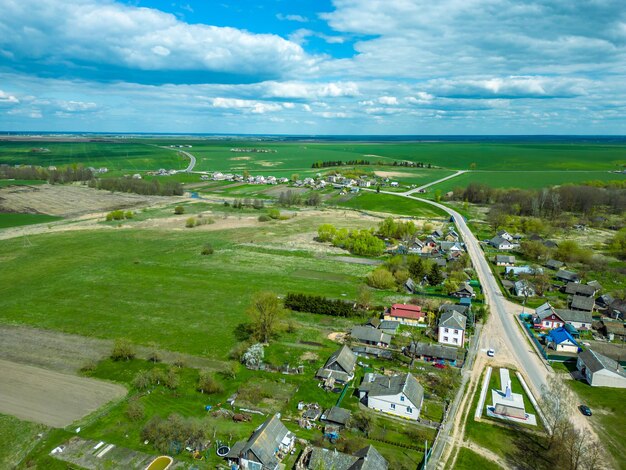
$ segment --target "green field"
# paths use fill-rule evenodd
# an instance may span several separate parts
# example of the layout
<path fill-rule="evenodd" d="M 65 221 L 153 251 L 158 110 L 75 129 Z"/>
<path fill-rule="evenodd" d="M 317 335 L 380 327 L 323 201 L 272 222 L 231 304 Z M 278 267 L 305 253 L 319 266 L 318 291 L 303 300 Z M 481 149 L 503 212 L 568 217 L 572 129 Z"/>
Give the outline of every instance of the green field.
<path fill-rule="evenodd" d="M 32 185 L 43 184 L 47 181 L 41 180 L 24 180 L 4 179 L 0 179 L 0 188 L 2 188 L 10 186 L 17 186 Z"/>
<path fill-rule="evenodd" d="M 487 459 L 467 448 L 461 448 L 458 454 L 458 456 L 453 470 L 473 470 L 477 469 L 486 470 L 498 470 L 502 467 Z"/>
<path fill-rule="evenodd" d="M 4 228 L 45 223 L 61 220 L 63 218 L 42 214 L 7 213 L 0 213 L 0 229 Z"/>
<path fill-rule="evenodd" d="M 605 181 L 622 181 L 626 179 L 626 175 L 613 173 L 605 171 L 502 171 L 477 171 L 462 174 L 454 178 L 432 186 L 428 188 L 428 194 L 431 198 L 435 191 L 440 190 L 443 194 L 458 187 L 464 187 L 471 183 L 481 183 L 496 188 L 512 188 L 535 189 L 569 183 L 580 183 L 594 180 Z"/>
<path fill-rule="evenodd" d="M 10 416 L 0 415 L 0 443 L 10 443 L 10 445 L 0 445 L 0 468 L 6 469 L 13 468 L 20 463 L 34 445 L 37 440 L 37 434 L 45 431 L 45 426 L 25 421 L 19 420 Z"/>
<path fill-rule="evenodd" d="M 400 197 L 386 194 L 362 191 L 353 197 L 344 201 L 340 199 L 330 202 L 336 204 L 341 207 L 346 207 L 354 209 L 368 211 L 385 212 L 408 216 L 440 218 L 447 217 L 445 212 L 426 203 L 407 198 Z"/>

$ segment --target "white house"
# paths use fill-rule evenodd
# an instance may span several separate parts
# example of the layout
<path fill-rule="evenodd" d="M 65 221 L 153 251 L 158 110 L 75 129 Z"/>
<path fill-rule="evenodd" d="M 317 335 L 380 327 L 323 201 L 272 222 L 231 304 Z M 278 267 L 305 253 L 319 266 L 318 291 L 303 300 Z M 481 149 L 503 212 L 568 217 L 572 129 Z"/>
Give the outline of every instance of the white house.
<path fill-rule="evenodd" d="M 398 187 L 399 185 L 399 183 L 394 181 L 393 180 L 390 184 L 391 187 Z"/>
<path fill-rule="evenodd" d="M 591 386 L 599 386 L 621 388 L 626 388 L 626 372 L 618 362 L 594 351 L 589 348 L 579 354 L 577 362 L 577 368 Z"/>
<path fill-rule="evenodd" d="M 536 292 L 533 286 L 528 281 L 524 280 L 514 282 L 515 295 L 519 297 L 532 297 L 536 295 Z"/>
<path fill-rule="evenodd" d="M 489 244 L 495 248 L 501 250 L 509 250 L 518 247 L 519 245 L 512 242 L 500 236 L 496 236 L 489 241 Z"/>
<path fill-rule="evenodd" d="M 439 320 L 438 329 L 438 343 L 447 344 L 459 347 L 464 345 L 465 338 L 464 334 L 466 327 L 466 317 L 458 312 L 454 310 L 443 312 Z"/>
<path fill-rule="evenodd" d="M 360 399 L 368 408 L 412 420 L 417 420 L 420 414 L 423 402 L 424 390 L 414 376 L 409 373 L 401 375 L 387 376 L 371 373 L 366 373 L 362 383 L 358 390 Z"/>
<path fill-rule="evenodd" d="M 504 230 L 500 230 L 496 235 L 508 241 L 512 242 L 514 239 L 514 237 L 506 231 Z"/>
<path fill-rule="evenodd" d="M 548 333 L 547 338 L 547 346 L 559 352 L 564 352 L 577 353 L 579 348 L 578 343 L 564 327 L 553 329 Z"/>

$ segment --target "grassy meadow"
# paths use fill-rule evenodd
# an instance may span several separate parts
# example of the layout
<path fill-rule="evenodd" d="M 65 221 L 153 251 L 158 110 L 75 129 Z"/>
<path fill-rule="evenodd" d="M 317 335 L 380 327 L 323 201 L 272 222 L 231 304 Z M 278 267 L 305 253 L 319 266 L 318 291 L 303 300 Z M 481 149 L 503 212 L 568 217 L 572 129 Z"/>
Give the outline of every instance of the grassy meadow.
<path fill-rule="evenodd" d="M 499 470 L 501 467 L 495 463 L 467 448 L 460 448 L 454 468 L 454 470 L 473 470 L 477 469 L 486 470 Z"/>
<path fill-rule="evenodd" d="M 29 452 L 37 441 L 37 435 L 44 432 L 46 427 L 42 425 L 20 420 L 10 416 L 4 415 L 0 415 L 0 443 L 11 443 L 11 445 L 0 445 L 0 468 L 8 469 L 16 467 Z"/>
<path fill-rule="evenodd" d="M 379 194 L 369 191 L 367 192 L 363 191 L 352 197 L 345 198 L 339 197 L 334 200 L 330 199 L 330 203 L 335 204 L 340 207 L 345 207 L 360 210 L 390 213 L 407 216 L 438 218 L 447 218 L 445 212 L 437 208 L 426 203 L 407 198 L 386 194 Z"/>
<path fill-rule="evenodd" d="M 4 213 L 0 212 L 0 229 L 4 228 L 45 223 L 61 220 L 61 217 L 58 217 L 42 214 L 14 213 Z"/>

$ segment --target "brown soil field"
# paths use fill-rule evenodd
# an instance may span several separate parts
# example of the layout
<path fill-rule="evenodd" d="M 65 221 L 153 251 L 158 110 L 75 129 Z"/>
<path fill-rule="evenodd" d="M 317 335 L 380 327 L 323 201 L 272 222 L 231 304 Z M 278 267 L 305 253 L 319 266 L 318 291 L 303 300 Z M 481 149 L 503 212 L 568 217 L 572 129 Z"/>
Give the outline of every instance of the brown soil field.
<path fill-rule="evenodd" d="M 0 360 L 0 374 L 3 378 L 0 382 L 0 413 L 11 415 L 24 420 L 37 422 L 53 427 L 64 427 L 101 407 L 110 401 L 124 397 L 127 391 L 123 386 L 110 383 L 56 372 L 36 367 Z"/>
<path fill-rule="evenodd" d="M 98 190 L 81 185 L 45 185 L 10 187 L 0 188 L 0 211 L 8 212 L 39 213 L 65 217 L 73 217 L 92 212 L 98 212 L 152 205 L 162 203 L 178 201 L 180 198 L 153 196 L 147 196 L 124 193 L 114 193 L 102 190 Z"/>
<path fill-rule="evenodd" d="M 101 360 L 107 357 L 113 348 L 113 340 L 100 339 L 23 326 L 0 325 L 0 359 L 13 362 L 40 367 L 58 372 L 70 374 L 77 374 L 82 367 L 91 362 Z M 164 363 L 172 364 L 177 361 L 182 360 L 187 366 L 215 370 L 222 370 L 228 364 L 220 361 L 163 350 L 156 349 Z M 136 348 L 138 358 L 146 360 L 155 349 L 141 346 Z"/>

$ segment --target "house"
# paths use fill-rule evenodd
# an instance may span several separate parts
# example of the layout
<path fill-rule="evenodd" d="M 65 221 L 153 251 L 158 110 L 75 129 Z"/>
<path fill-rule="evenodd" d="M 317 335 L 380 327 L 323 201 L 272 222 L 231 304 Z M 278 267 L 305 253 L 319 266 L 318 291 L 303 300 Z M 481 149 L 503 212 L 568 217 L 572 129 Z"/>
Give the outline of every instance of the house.
<path fill-rule="evenodd" d="M 506 239 L 499 236 L 497 236 L 489 240 L 489 244 L 495 248 L 501 250 L 509 250 L 517 247 L 518 245 L 511 242 L 512 241 L 506 240 Z"/>
<path fill-rule="evenodd" d="M 608 315 L 612 318 L 622 320 L 626 319 L 626 300 L 616 299 L 612 301 L 607 310 Z"/>
<path fill-rule="evenodd" d="M 444 344 L 448 344 L 459 347 L 464 345 L 466 324 L 466 317 L 458 312 L 456 311 L 449 311 L 442 314 L 440 317 L 438 325 L 438 342 Z"/>
<path fill-rule="evenodd" d="M 463 253 L 464 251 L 463 244 L 459 242 L 449 241 L 444 241 L 440 242 L 440 251 L 451 254 L 456 253 Z"/>
<path fill-rule="evenodd" d="M 393 353 L 387 349 L 383 349 L 370 346 L 352 346 L 352 351 L 358 356 L 373 358 L 392 360 L 393 358 Z"/>
<path fill-rule="evenodd" d="M 509 255 L 496 255 L 495 260 L 496 265 L 499 266 L 506 266 L 510 267 L 515 265 L 516 261 L 516 260 L 515 256 Z"/>
<path fill-rule="evenodd" d="M 593 311 L 595 307 L 595 301 L 593 297 L 589 297 L 582 295 L 574 295 L 570 303 L 570 310 L 577 310 L 589 312 Z"/>
<path fill-rule="evenodd" d="M 462 349 L 442 345 L 429 343 L 411 342 L 409 346 L 404 348 L 404 353 L 412 358 L 414 354 L 416 358 L 428 361 L 443 360 L 452 363 L 456 363 L 456 361 L 463 361 L 464 353 Z"/>
<path fill-rule="evenodd" d="M 390 335 L 392 335 L 396 334 L 398 329 L 400 326 L 400 322 L 384 320 L 382 320 L 378 328 L 384 332 Z"/>
<path fill-rule="evenodd" d="M 360 187 L 364 187 L 369 188 L 371 185 L 371 181 L 367 180 L 360 180 L 359 179 L 358 184 Z"/>
<path fill-rule="evenodd" d="M 469 306 L 459 304 L 455 304 L 445 303 L 446 304 L 442 304 L 439 308 L 439 312 L 442 313 L 453 311 L 455 311 L 465 316 L 467 316 L 469 312 L 470 308 Z"/>
<path fill-rule="evenodd" d="M 544 246 L 550 249 L 554 249 L 558 247 L 558 244 L 555 242 L 551 240 L 545 240 L 543 243 Z"/>
<path fill-rule="evenodd" d="M 388 464 L 384 457 L 372 446 L 370 445 L 351 455 L 340 452 L 335 449 L 329 449 L 318 447 L 307 448 L 303 453 L 295 468 L 305 470 L 317 470 L 321 469 L 344 470 L 388 470 Z"/>
<path fill-rule="evenodd" d="M 599 386 L 621 388 L 626 388 L 626 372 L 618 362 L 592 350 L 588 349 L 579 354 L 577 362 L 577 368 L 591 386 Z"/>
<path fill-rule="evenodd" d="M 536 292 L 533 285 L 526 280 L 518 280 L 514 284 L 515 295 L 519 297 L 532 297 L 536 295 Z"/>
<path fill-rule="evenodd" d="M 566 328 L 560 327 L 561 328 L 552 329 L 548 334 L 546 340 L 548 347 L 553 349 L 558 352 L 564 352 L 577 353 L 579 349 L 579 345 L 570 333 L 568 332 Z"/>
<path fill-rule="evenodd" d="M 552 259 L 551 259 L 546 262 L 545 266 L 548 268 L 553 270 L 557 270 L 561 269 L 564 265 L 564 263 L 560 261 Z"/>
<path fill-rule="evenodd" d="M 533 317 L 534 329 L 550 329 L 562 327 L 565 325 L 565 321 L 560 317 L 547 301 L 535 310 L 535 316 Z"/>
<path fill-rule="evenodd" d="M 564 309 L 554 309 L 556 315 L 562 319 L 565 323 L 570 324 L 579 330 L 591 329 L 592 323 L 592 316 L 591 312 L 587 311 L 579 311 Z"/>
<path fill-rule="evenodd" d="M 476 296 L 476 295 L 472 286 L 467 283 L 463 283 L 457 291 L 450 294 L 452 296 L 460 298 L 471 298 Z"/>
<path fill-rule="evenodd" d="M 412 278 L 408 278 L 404 286 L 407 292 L 411 294 L 413 294 L 419 291 L 419 287 Z"/>
<path fill-rule="evenodd" d="M 626 324 L 621 321 L 611 321 L 606 319 L 602 321 L 602 327 L 604 330 L 606 336 L 611 340 L 618 340 L 622 342 L 626 340 Z"/>
<path fill-rule="evenodd" d="M 443 231 L 441 229 L 437 229 L 432 232 L 431 236 L 437 239 L 442 238 L 444 235 Z"/>
<path fill-rule="evenodd" d="M 579 283 L 580 281 L 580 276 L 576 273 L 574 272 L 561 269 L 555 274 L 556 279 L 560 281 L 568 283 L 571 282 Z"/>
<path fill-rule="evenodd" d="M 565 288 L 565 293 L 572 295 L 579 295 L 584 296 L 591 297 L 595 295 L 597 291 L 594 287 L 588 284 L 582 284 L 574 282 L 568 282 Z"/>
<path fill-rule="evenodd" d="M 451 242 L 455 242 L 459 241 L 460 237 L 457 232 L 453 229 L 451 229 L 446 233 L 445 240 Z"/>
<path fill-rule="evenodd" d="M 424 395 L 424 390 L 417 380 L 412 374 L 408 373 L 400 375 L 388 376 L 371 373 L 366 373 L 362 383 L 358 390 L 360 399 L 368 408 L 412 420 L 418 420 L 422 407 Z"/>
<path fill-rule="evenodd" d="M 388 347 L 391 342 L 391 335 L 387 334 L 380 330 L 366 326 L 354 326 L 351 331 L 352 338 L 362 343 L 380 347 Z"/>
<path fill-rule="evenodd" d="M 328 410 L 324 411 L 320 418 L 321 421 L 327 424 L 332 424 L 337 425 L 341 427 L 346 427 L 350 419 L 351 415 L 350 411 L 336 406 L 334 406 Z"/>
<path fill-rule="evenodd" d="M 592 287 L 596 290 L 596 294 L 597 293 L 602 290 L 602 286 L 597 280 L 594 280 L 587 282 L 587 285 Z"/>
<path fill-rule="evenodd" d="M 397 304 L 393 304 L 385 313 L 383 319 L 389 321 L 396 321 L 404 325 L 413 326 L 423 325 L 426 314 L 422 311 L 420 306 L 415 305 Z"/>
<path fill-rule="evenodd" d="M 295 435 L 288 430 L 280 420 L 280 414 L 276 414 L 269 418 L 260 426 L 256 429 L 248 441 L 239 441 L 235 443 L 225 457 L 230 461 L 238 464 L 242 470 L 277 470 L 280 466 L 280 462 L 284 456 L 288 454 L 294 447 L 295 439 Z"/>
<path fill-rule="evenodd" d="M 604 294 L 597 297 L 595 302 L 597 307 L 598 306 L 600 309 L 604 309 L 608 310 L 610 306 L 615 299 L 609 294 Z"/>
<path fill-rule="evenodd" d="M 504 230 L 499 230 L 501 231 L 497 232 L 497 236 L 502 238 L 508 241 L 512 242 L 513 240 L 513 236 L 506 231 Z"/>
<path fill-rule="evenodd" d="M 394 181 L 393 180 L 390 184 L 391 187 L 398 187 L 399 185 L 399 183 Z"/>
<path fill-rule="evenodd" d="M 408 246 L 408 253 L 413 254 L 421 254 L 425 244 L 418 239 L 414 239 Z"/>
<path fill-rule="evenodd" d="M 352 352 L 348 346 L 344 345 L 332 354 L 326 362 L 324 366 L 317 371 L 316 376 L 317 378 L 324 379 L 333 378 L 335 382 L 346 383 L 350 381 L 354 376 L 354 372 L 357 360 L 356 355 Z"/>

